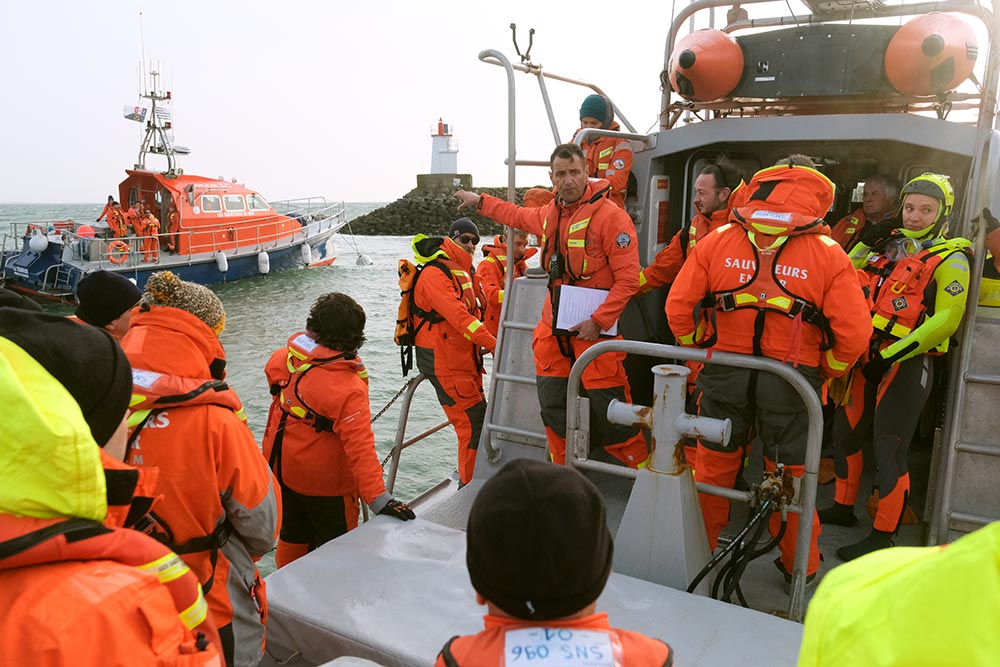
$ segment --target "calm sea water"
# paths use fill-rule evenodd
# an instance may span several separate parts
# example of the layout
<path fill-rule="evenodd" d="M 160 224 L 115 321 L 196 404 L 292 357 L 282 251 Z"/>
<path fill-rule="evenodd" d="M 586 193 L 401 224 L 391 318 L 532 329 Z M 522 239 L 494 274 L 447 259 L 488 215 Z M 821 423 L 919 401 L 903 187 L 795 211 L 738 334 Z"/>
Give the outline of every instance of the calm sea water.
<path fill-rule="evenodd" d="M 334 237 L 338 247 L 338 259 L 331 267 L 285 271 L 212 287 L 224 304 L 227 314 L 227 326 L 220 338 L 227 352 L 227 379 L 242 398 L 252 430 L 260 441 L 271 401 L 262 368 L 272 352 L 285 344 L 291 334 L 303 329 L 309 309 L 318 296 L 331 291 L 345 292 L 357 301 L 367 311 L 366 343 L 360 352 L 369 372 L 371 404 L 373 416 L 394 396 L 404 383 L 399 364 L 399 349 L 392 340 L 399 297 L 396 268 L 399 257 L 412 257 L 408 237 L 376 237 L 341 234 Z M 401 499 L 410 499 L 451 473 L 456 468 L 456 446 L 453 432 L 449 427 L 407 449 L 403 454 L 395 491 Z M 0 204 L 0 235 L 8 229 L 8 222 L 65 220 L 92 221 L 99 213 L 103 204 Z M 419 387 L 411 409 L 407 435 L 416 435 L 446 419 L 428 382 Z M 373 426 L 380 460 L 392 449 L 400 412 L 398 401 Z M 382 206 L 376 203 L 347 203 L 350 219 Z M 72 306 L 46 304 L 46 309 L 63 315 L 72 311 Z M 356 264 L 359 251 L 372 259 L 370 267 Z"/>

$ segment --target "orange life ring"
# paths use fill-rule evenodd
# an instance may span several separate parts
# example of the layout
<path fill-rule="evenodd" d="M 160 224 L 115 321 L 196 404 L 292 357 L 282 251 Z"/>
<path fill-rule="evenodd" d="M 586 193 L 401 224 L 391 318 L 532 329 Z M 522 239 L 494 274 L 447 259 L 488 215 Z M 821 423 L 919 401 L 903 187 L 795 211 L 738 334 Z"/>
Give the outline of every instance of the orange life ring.
<path fill-rule="evenodd" d="M 127 258 L 131 251 L 129 244 L 120 239 L 118 239 L 111 242 L 107 247 L 106 256 L 111 263 L 115 264 L 122 264 Z"/>

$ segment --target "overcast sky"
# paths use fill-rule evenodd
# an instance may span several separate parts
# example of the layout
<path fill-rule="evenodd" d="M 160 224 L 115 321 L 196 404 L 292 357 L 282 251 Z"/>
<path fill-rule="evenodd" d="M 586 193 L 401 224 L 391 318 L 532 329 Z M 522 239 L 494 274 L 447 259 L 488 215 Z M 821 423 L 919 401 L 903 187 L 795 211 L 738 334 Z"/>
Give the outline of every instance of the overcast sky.
<path fill-rule="evenodd" d="M 655 124 L 669 3 L 635 2 L 636 26 L 609 15 L 607 3 L 522 1 L 470 2 L 375 0 L 368 2 L 241 1 L 97 2 L 4 2 L 0 22 L 0 86 L 4 100 L 0 107 L 0 202 L 103 202 L 136 159 L 143 126 L 122 118 L 122 106 L 137 104 L 142 42 L 146 61 L 159 67 L 173 96 L 175 141 L 193 150 L 178 162 L 188 173 L 236 178 L 272 199 L 318 195 L 350 201 L 388 201 L 404 194 L 415 186 L 415 174 L 430 171 L 431 131 L 439 117 L 452 124 L 459 143 L 458 166 L 480 186 L 506 185 L 506 84 L 503 69 L 479 62 L 478 51 L 496 48 L 516 61 L 508 24 L 514 22 L 526 47 L 528 27 L 536 28 L 532 58 L 558 74 L 591 80 L 611 95 L 641 132 Z M 534 78 L 519 74 L 518 91 L 523 110 L 517 151 L 525 158 L 546 158 L 553 142 Z M 570 139 L 585 89 L 550 84 L 561 136 Z M 545 171 L 526 172 L 525 183 L 548 182 Z"/>
<path fill-rule="evenodd" d="M 459 144 L 458 171 L 472 174 L 476 186 L 506 185 L 506 80 L 502 68 L 479 62 L 479 51 L 496 48 L 517 63 L 508 25 L 516 22 L 523 52 L 531 26 L 536 30 L 532 59 L 554 73 L 589 81 L 605 89 L 640 133 L 655 127 L 660 100 L 659 79 L 672 3 L 649 0 L 619 2 L 512 0 L 481 2 L 373 0 L 367 2 L 246 0 L 239 2 L 175 0 L 158 3 L 112 0 L 93 2 L 37 0 L 33 2 L 4 2 L 0 14 L 0 152 L 0 202 L 103 202 L 136 159 L 143 126 L 122 118 L 122 106 L 138 103 L 140 53 L 163 73 L 164 87 L 172 91 L 175 141 L 193 150 L 178 163 L 188 173 L 239 179 L 271 200 L 316 195 L 347 201 L 388 201 L 407 193 L 430 167 L 432 129 L 440 116 L 452 125 Z M 535 78 L 517 73 L 519 158 L 546 159 L 553 143 Z M 586 89 L 549 82 L 560 138 L 568 141 L 578 123 L 578 110 Z M 545 169 L 524 169 L 518 184 L 548 183 Z M 150 166 L 164 164 L 154 156 Z"/>

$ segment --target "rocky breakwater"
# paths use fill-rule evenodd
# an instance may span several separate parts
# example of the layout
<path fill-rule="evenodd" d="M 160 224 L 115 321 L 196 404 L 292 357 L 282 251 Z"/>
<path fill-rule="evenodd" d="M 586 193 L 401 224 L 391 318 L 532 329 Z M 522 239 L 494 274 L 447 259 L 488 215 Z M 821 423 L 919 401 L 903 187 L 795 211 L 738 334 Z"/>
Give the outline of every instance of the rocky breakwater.
<path fill-rule="evenodd" d="M 455 188 L 429 190 L 416 188 L 394 202 L 352 220 L 350 224 L 354 233 L 361 235 L 380 235 L 411 236 L 421 232 L 430 235 L 444 235 L 451 222 L 463 216 L 473 219 L 479 228 L 481 236 L 485 239 L 502 232 L 502 226 L 474 212 L 461 212 L 457 210 L 458 201 L 454 196 Z M 473 192 L 484 193 L 506 199 L 507 188 L 470 188 Z M 517 188 L 516 193 L 516 202 L 522 205 L 524 194 L 528 188 Z"/>

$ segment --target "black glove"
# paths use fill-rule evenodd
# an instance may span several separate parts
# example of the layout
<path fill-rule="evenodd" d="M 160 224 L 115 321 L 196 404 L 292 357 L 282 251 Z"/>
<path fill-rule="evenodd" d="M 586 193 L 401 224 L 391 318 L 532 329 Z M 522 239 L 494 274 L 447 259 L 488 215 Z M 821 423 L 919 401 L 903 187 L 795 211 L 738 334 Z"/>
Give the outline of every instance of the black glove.
<path fill-rule="evenodd" d="M 415 514 L 406 503 L 392 498 L 379 512 L 379 514 L 391 516 L 404 521 L 416 518 Z"/>
<path fill-rule="evenodd" d="M 863 243 L 870 248 L 874 247 L 880 242 L 886 239 L 891 235 L 892 231 L 901 227 L 901 220 L 895 218 L 891 218 L 875 224 L 866 226 L 860 233 L 858 237 L 859 241 Z"/>
<path fill-rule="evenodd" d="M 877 353 L 869 362 L 862 367 L 862 373 L 866 380 L 874 385 L 878 385 L 894 363 L 886 359 Z"/>

